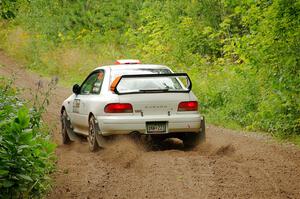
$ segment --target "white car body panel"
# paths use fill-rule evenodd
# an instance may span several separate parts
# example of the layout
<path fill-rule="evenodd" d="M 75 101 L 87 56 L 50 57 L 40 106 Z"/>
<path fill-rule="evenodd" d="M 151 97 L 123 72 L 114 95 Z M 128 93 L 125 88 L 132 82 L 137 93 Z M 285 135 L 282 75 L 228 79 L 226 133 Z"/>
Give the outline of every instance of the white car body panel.
<path fill-rule="evenodd" d="M 62 108 L 66 110 L 74 132 L 86 135 L 88 135 L 89 117 L 91 114 L 95 116 L 101 132 L 104 136 L 119 134 L 129 134 L 133 132 L 138 132 L 142 134 L 147 134 L 146 126 L 146 122 L 162 121 L 167 122 L 167 133 L 180 132 L 199 132 L 200 128 L 200 123 L 202 118 L 198 111 L 190 111 L 178 112 L 177 110 L 179 102 L 186 101 L 197 101 L 196 97 L 191 90 L 189 93 L 171 93 L 167 92 L 161 93 L 149 93 L 118 95 L 110 90 L 110 85 L 113 79 L 111 71 L 117 69 L 137 69 L 141 68 L 158 69 L 168 69 L 171 71 L 168 67 L 159 65 L 129 64 L 124 65 L 117 65 L 98 67 L 93 71 L 104 70 L 104 77 L 100 94 L 91 94 L 87 95 L 79 94 L 77 95 L 73 94 L 62 103 Z M 109 103 L 130 103 L 133 107 L 133 113 L 105 113 L 104 108 Z"/>

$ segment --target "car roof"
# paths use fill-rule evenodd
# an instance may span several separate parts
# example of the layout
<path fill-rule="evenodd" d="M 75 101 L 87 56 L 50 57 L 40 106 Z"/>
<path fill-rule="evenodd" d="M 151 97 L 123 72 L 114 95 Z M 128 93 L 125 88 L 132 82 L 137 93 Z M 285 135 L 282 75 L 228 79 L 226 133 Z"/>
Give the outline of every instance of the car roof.
<path fill-rule="evenodd" d="M 171 69 L 168 67 L 163 65 L 147 64 L 120 64 L 116 65 L 110 65 L 98 67 L 93 70 L 106 69 L 110 69 L 112 70 L 117 69 L 115 70 L 122 69 L 136 69 L 143 68 L 160 69 Z"/>

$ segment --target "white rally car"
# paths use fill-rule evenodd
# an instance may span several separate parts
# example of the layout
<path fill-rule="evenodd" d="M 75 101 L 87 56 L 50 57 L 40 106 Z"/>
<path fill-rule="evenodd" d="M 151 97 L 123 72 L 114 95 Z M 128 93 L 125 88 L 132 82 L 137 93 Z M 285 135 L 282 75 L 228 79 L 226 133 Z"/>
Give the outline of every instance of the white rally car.
<path fill-rule="evenodd" d="M 73 94 L 64 101 L 61 108 L 62 136 L 64 145 L 76 139 L 77 133 L 87 137 L 91 152 L 104 147 L 107 139 L 113 135 L 135 134 L 144 135 L 151 140 L 160 141 L 167 138 L 178 138 L 182 140 L 185 147 L 194 147 L 205 140 L 205 123 L 204 118 L 198 113 L 198 103 L 196 97 L 191 90 L 192 84 L 189 77 L 186 73 L 173 73 L 170 68 L 160 65 L 141 64 L 139 60 L 119 60 L 113 65 L 98 67 L 91 72 L 81 85 L 75 84 L 73 87 Z"/>

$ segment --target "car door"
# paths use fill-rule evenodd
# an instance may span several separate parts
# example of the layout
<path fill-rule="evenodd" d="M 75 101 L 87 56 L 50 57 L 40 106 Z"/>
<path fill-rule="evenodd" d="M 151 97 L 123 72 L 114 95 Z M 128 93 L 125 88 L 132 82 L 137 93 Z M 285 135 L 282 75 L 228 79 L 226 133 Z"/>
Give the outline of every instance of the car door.
<path fill-rule="evenodd" d="M 90 103 L 93 103 L 95 96 L 99 96 L 99 94 L 101 90 L 102 85 L 104 76 L 104 71 L 102 70 L 98 70 L 93 72 L 86 78 L 86 79 L 81 86 L 80 93 L 74 98 L 73 105 L 73 121 L 74 131 L 78 133 L 84 134 L 88 135 L 88 117 L 90 112 L 91 112 L 90 108 L 92 107 Z"/>

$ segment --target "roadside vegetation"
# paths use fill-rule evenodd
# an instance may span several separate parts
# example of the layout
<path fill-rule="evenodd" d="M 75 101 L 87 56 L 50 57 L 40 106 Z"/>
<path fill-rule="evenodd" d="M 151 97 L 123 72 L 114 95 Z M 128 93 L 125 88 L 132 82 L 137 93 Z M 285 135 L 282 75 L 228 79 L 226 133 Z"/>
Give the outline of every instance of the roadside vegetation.
<path fill-rule="evenodd" d="M 166 64 L 175 70 L 188 72 L 194 83 L 194 90 L 200 101 L 200 107 L 206 116 L 209 122 L 227 127 L 268 132 L 277 137 L 296 140 L 300 135 L 300 67 L 299 63 L 300 55 L 300 2 L 296 0 L 260 0 L 256 1 L 222 0 L 188 0 L 184 1 L 118 0 L 105 1 L 95 0 L 54 0 L 50 1 L 44 0 L 29 1 L 25 0 L 2 0 L 0 4 L 0 48 L 22 61 L 29 69 L 47 75 L 58 75 L 68 85 L 78 82 L 96 66 L 111 63 L 116 59 L 123 58 L 136 58 L 145 63 Z"/>
<path fill-rule="evenodd" d="M 45 98 L 38 97 L 40 93 L 34 94 L 33 105 L 19 98 L 20 94 L 18 90 L 13 85 L 13 81 L 8 79 L 0 78 L 0 198 L 41 198 L 51 185 L 49 175 L 53 171 L 55 159 L 54 153 L 55 145 L 51 140 L 47 126 L 42 123 L 41 116 L 45 109 L 51 89 L 44 93 Z M 54 82 L 52 82 L 49 88 L 54 88 Z"/>

